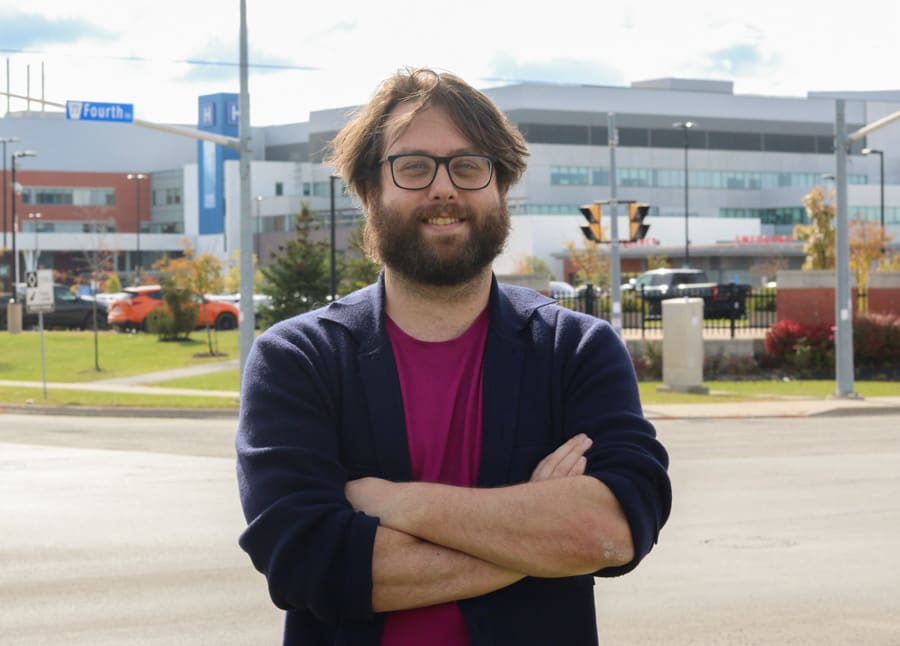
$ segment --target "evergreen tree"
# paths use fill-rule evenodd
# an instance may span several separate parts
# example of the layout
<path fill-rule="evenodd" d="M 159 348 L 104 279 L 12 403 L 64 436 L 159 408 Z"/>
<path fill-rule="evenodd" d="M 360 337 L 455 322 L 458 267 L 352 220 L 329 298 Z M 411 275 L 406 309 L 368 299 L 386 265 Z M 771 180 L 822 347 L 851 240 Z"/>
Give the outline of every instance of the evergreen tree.
<path fill-rule="evenodd" d="M 363 238 L 365 219 L 360 218 L 349 238 L 347 250 L 340 260 L 339 265 L 340 282 L 338 288 L 339 293 L 344 295 L 371 284 L 375 282 L 381 269 L 381 265 L 371 260 L 365 252 Z"/>
<path fill-rule="evenodd" d="M 271 301 L 260 309 L 261 325 L 268 327 L 277 322 L 326 304 L 330 288 L 329 248 L 327 243 L 313 241 L 310 236 L 317 228 L 308 206 L 304 204 L 296 221 L 296 235 L 294 239 L 279 247 L 270 264 L 262 269 L 263 279 L 262 291 Z"/>

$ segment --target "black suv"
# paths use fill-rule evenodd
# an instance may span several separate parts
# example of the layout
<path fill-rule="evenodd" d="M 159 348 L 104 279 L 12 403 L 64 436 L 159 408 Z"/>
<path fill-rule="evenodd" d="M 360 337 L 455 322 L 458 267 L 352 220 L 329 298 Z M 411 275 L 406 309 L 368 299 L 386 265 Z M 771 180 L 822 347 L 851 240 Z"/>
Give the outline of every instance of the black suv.
<path fill-rule="evenodd" d="M 44 328 L 94 330 L 93 322 L 95 301 L 75 295 L 68 287 L 61 285 L 54 285 L 54 311 L 43 313 Z M 19 285 L 17 289 L 17 301 L 23 305 L 23 329 L 32 329 L 38 327 L 38 313 L 28 313 L 25 301 L 26 292 L 23 285 Z M 11 298 L 11 293 L 0 294 L 0 329 L 4 330 L 8 329 L 7 320 L 7 305 Z M 107 329 L 107 306 L 101 302 L 96 302 L 97 329 Z"/>

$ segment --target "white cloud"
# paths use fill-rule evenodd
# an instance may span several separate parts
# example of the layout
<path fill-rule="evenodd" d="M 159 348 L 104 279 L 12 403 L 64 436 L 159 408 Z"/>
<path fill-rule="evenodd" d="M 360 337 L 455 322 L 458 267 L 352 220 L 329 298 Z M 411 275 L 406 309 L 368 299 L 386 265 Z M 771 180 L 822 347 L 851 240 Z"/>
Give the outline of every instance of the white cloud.
<path fill-rule="evenodd" d="M 463 0 L 448 6 L 401 0 L 377 3 L 366 0 L 288 5 L 276 0 L 247 0 L 251 63 L 277 63 L 309 69 L 250 71 L 251 115 L 255 125 L 305 120 L 310 110 L 353 105 L 366 101 L 380 81 L 403 65 L 425 65 L 451 70 L 485 88 L 498 76 L 535 80 L 609 84 L 669 76 L 734 80 L 736 92 L 801 95 L 812 89 L 897 89 L 895 62 L 900 59 L 900 44 L 894 33 L 900 17 L 900 5 L 861 0 L 839 12 L 812 0 L 758 0 L 750 5 L 709 0 L 687 0 L 677 3 L 632 0 L 613 5 L 584 0 L 535 6 L 522 3 Z M 48 100 L 86 99 L 134 103 L 139 118 L 190 123 L 196 117 L 196 97 L 209 92 L 238 92 L 238 69 L 193 65 L 178 60 L 238 60 L 238 2 L 163 0 L 151 3 L 34 0 L 13 10 L 0 8 L 3 26 L 45 32 L 20 41 L 34 46 L 16 46 L 34 53 L 9 52 L 12 91 L 25 94 L 27 66 L 31 72 L 31 95 L 40 96 L 42 63 L 46 74 L 45 91 Z M 35 16 L 82 29 L 81 38 L 40 25 Z M 16 23 L 14 17 L 23 14 L 32 18 Z"/>

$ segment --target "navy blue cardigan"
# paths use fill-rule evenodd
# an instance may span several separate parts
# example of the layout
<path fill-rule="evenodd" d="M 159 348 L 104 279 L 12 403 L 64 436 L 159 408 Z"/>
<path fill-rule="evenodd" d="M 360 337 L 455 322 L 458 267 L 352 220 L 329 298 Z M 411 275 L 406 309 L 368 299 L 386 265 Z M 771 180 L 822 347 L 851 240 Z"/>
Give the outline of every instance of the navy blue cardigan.
<path fill-rule="evenodd" d="M 238 542 L 266 578 L 273 603 L 286 610 L 285 645 L 378 645 L 384 618 L 371 610 L 371 562 L 377 519 L 353 510 L 343 495 L 346 481 L 370 475 L 397 481 L 412 480 L 401 394 L 391 346 L 383 322 L 383 285 L 381 281 L 325 307 L 277 324 L 259 336 L 249 354 L 243 379 L 239 429 L 236 441 L 240 496 L 248 526 Z M 484 359 L 483 441 L 478 486 L 491 487 L 526 482 L 539 460 L 580 431 L 594 439 L 587 455 L 587 472 L 603 481 L 616 495 L 630 524 L 636 558 L 624 567 L 601 569 L 598 576 L 615 576 L 631 570 L 649 552 L 670 512 L 671 498 L 667 455 L 641 410 L 633 367 L 623 343 L 606 322 L 565 309 L 533 291 L 493 282 L 490 298 L 490 325 Z M 555 579 L 527 578 L 493 593 L 459 602 L 474 645 L 595 644 L 597 639 L 591 575 Z"/>

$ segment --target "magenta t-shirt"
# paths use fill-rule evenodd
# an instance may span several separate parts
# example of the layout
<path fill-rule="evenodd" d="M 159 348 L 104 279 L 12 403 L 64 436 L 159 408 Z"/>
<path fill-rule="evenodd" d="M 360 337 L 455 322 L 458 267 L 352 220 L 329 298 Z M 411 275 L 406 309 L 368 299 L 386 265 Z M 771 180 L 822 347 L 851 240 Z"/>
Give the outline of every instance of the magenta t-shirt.
<path fill-rule="evenodd" d="M 482 411 L 483 357 L 489 320 L 486 308 L 461 336 L 445 342 L 424 342 L 409 336 L 386 316 L 386 328 L 392 345 L 403 398 L 409 451 L 414 480 L 473 487 L 477 480 L 482 431 Z M 380 646 L 468 646 L 470 641 L 461 611 L 456 602 L 408 610 L 388 613 Z"/>

